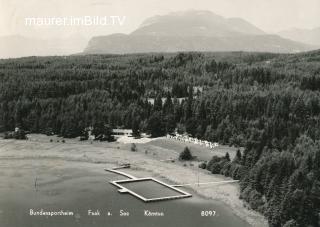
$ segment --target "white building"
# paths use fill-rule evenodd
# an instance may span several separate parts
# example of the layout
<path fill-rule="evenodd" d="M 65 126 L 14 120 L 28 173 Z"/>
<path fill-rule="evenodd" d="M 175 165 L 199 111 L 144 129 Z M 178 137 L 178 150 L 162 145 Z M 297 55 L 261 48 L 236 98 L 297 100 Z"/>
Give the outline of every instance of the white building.
<path fill-rule="evenodd" d="M 121 135 L 128 136 L 132 136 L 133 132 L 132 133 L 132 129 L 113 129 L 112 131 L 113 135 Z"/>

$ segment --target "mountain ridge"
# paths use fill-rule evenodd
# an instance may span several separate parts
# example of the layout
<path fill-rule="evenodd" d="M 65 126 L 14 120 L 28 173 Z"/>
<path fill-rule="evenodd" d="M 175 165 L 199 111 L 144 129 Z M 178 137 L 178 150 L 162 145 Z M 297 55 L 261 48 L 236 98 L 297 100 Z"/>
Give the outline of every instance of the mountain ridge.
<path fill-rule="evenodd" d="M 152 52 L 166 52 L 189 51 L 252 51 L 263 52 L 290 53 L 306 51 L 314 49 L 313 46 L 283 38 L 278 35 L 267 34 L 262 30 L 241 18 L 225 18 L 207 10 L 193 10 L 189 11 L 182 11 L 150 17 L 143 21 L 139 27 L 130 34 L 113 34 L 106 36 L 97 36 L 92 38 L 83 52 L 92 54 L 97 53 L 118 54 Z"/>

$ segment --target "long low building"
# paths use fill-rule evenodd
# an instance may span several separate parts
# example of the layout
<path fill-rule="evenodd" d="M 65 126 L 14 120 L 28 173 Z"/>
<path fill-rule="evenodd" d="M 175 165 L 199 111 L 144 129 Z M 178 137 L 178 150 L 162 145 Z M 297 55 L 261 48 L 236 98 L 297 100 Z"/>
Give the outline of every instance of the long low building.
<path fill-rule="evenodd" d="M 112 131 L 113 135 L 119 135 L 132 136 L 133 132 L 132 133 L 132 129 L 113 129 Z"/>
<path fill-rule="evenodd" d="M 212 149 L 220 145 L 216 142 L 211 142 L 206 140 L 202 140 L 197 138 L 190 137 L 189 135 L 183 135 L 176 133 L 171 135 L 169 134 L 168 133 L 167 138 L 173 139 L 185 142 L 196 144 L 203 146 L 204 146 L 208 147 Z"/>

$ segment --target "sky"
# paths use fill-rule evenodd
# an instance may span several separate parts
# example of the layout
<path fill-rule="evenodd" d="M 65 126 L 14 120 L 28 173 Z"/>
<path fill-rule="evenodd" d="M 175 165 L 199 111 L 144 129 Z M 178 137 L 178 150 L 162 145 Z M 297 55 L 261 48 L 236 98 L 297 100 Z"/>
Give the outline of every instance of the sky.
<path fill-rule="evenodd" d="M 311 28 L 320 27 L 320 0 L 0 0 L 0 36 L 15 35 L 20 35 L 30 37 L 44 38 L 45 39 L 71 37 L 75 35 L 89 38 L 93 36 L 110 34 L 119 32 L 124 33 L 129 33 L 136 29 L 146 18 L 156 15 L 162 15 L 171 12 L 187 10 L 193 9 L 198 10 L 209 10 L 224 17 L 240 17 L 255 25 L 266 32 L 273 33 L 292 28 Z M 92 16 L 125 16 L 125 20 L 123 25 L 118 24 L 105 26 L 25 26 L 25 18 L 30 17 L 69 17 L 71 16 L 75 17 Z"/>

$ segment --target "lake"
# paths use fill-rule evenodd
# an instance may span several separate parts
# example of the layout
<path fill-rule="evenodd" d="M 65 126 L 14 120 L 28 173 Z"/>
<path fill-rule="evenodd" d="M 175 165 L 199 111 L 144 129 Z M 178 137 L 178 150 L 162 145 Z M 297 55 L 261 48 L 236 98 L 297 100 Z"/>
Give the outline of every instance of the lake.
<path fill-rule="evenodd" d="M 37 159 L 9 159 L 0 159 L 0 226 L 11 227 L 38 227 L 65 226 L 69 227 L 82 226 L 104 226 L 117 227 L 128 226 L 133 227 L 182 226 L 186 227 L 203 226 L 243 227 L 250 225 L 233 214 L 230 208 L 221 203 L 203 198 L 186 189 L 185 190 L 194 195 L 190 198 L 149 203 L 145 203 L 129 194 L 120 194 L 114 186 L 109 183 L 110 180 L 125 179 L 124 177 L 104 171 L 105 165 L 82 162 L 67 161 L 60 159 L 47 158 Z M 29 216 L 30 209 L 37 211 L 60 211 L 60 210 L 73 212 L 74 216 Z M 145 216 L 145 210 L 163 213 L 165 216 Z M 215 216 L 201 217 L 201 211 L 216 211 Z M 92 212 L 99 211 L 100 216 L 88 216 L 88 209 Z M 129 214 L 129 216 L 120 216 L 121 209 L 123 214 Z M 149 191 L 146 186 L 143 190 Z"/>

